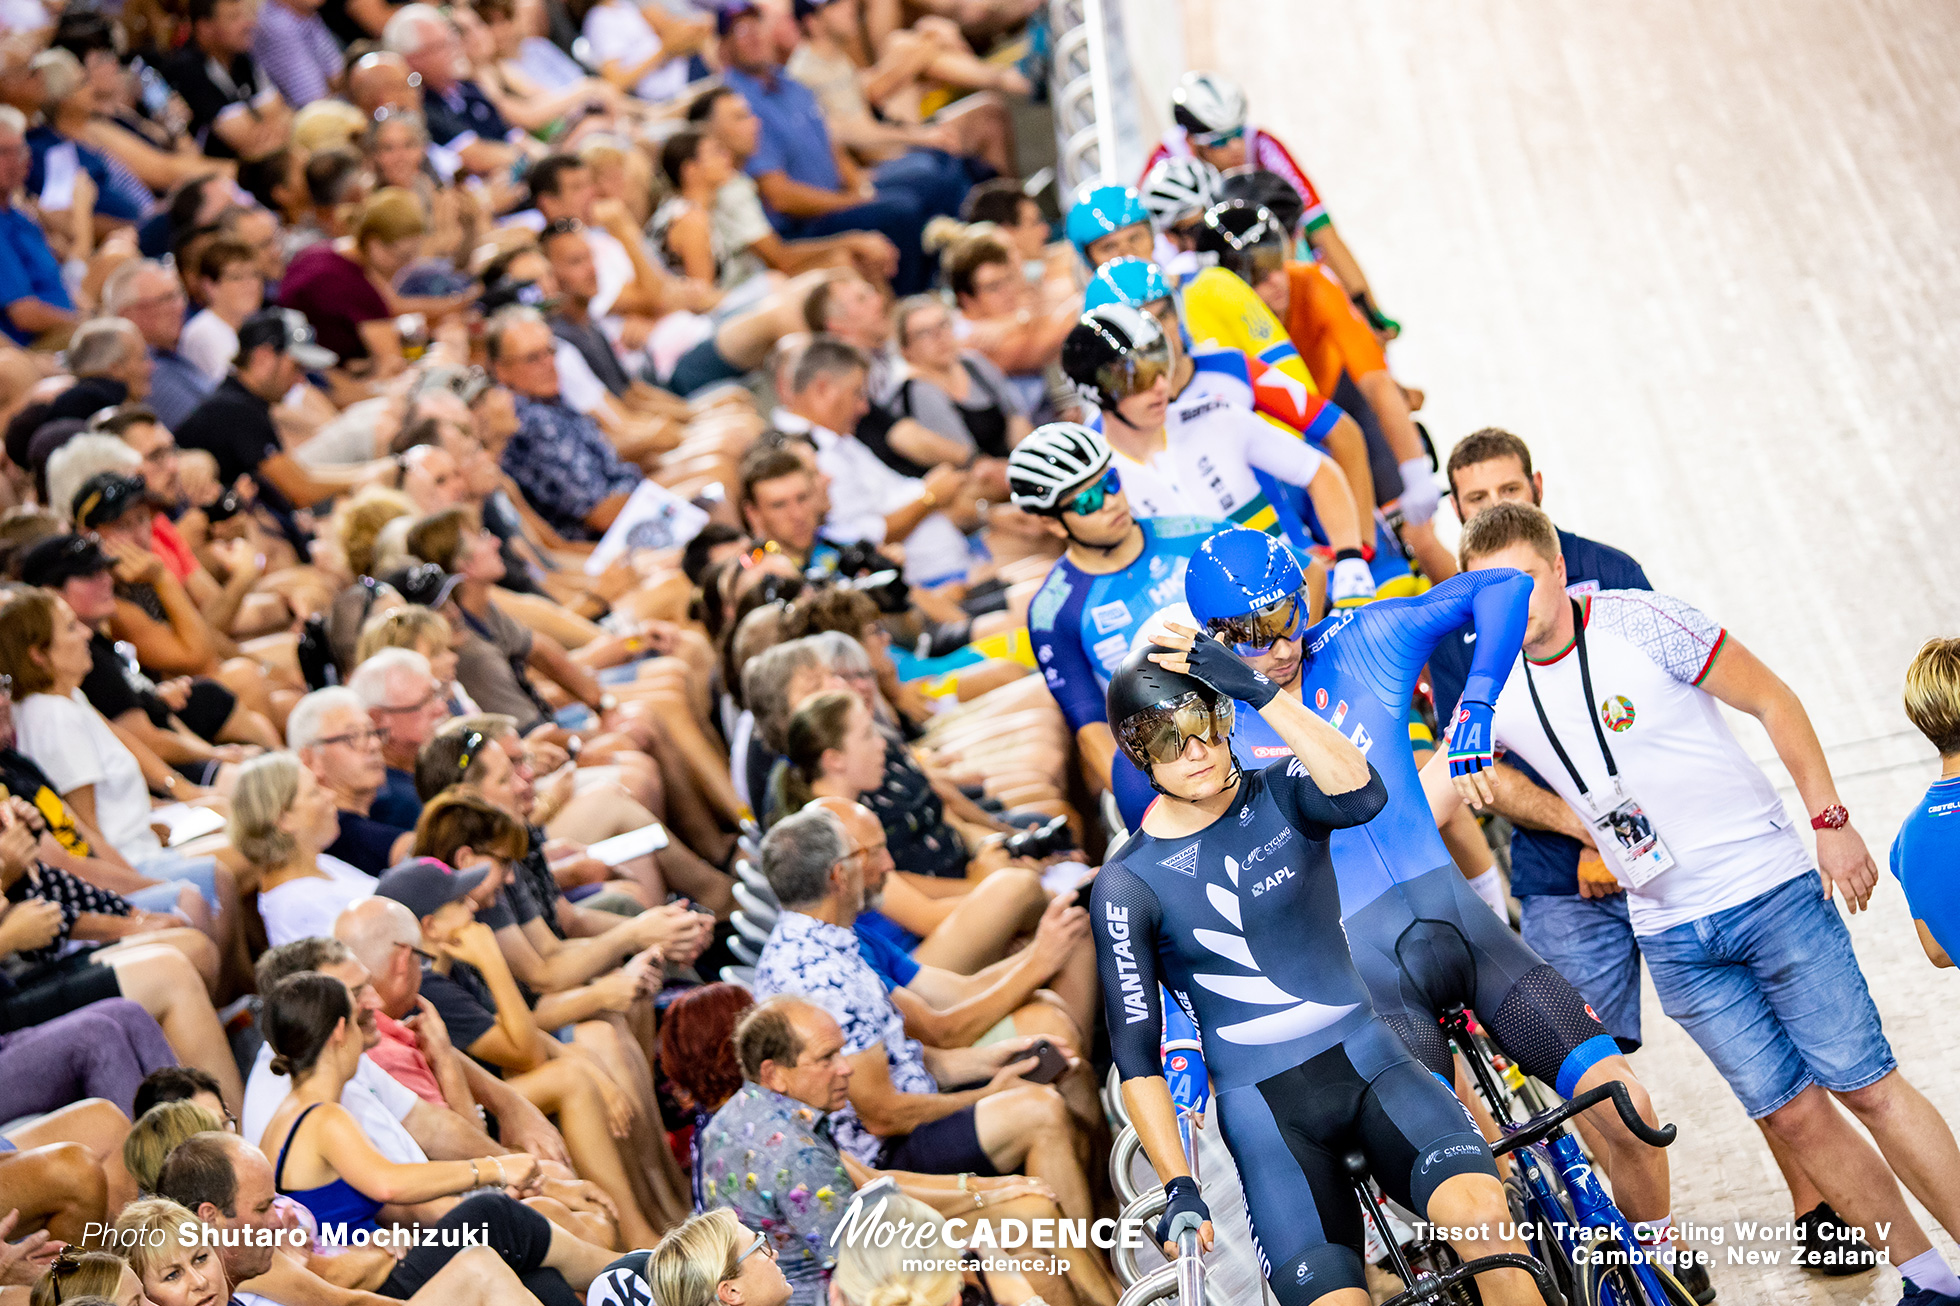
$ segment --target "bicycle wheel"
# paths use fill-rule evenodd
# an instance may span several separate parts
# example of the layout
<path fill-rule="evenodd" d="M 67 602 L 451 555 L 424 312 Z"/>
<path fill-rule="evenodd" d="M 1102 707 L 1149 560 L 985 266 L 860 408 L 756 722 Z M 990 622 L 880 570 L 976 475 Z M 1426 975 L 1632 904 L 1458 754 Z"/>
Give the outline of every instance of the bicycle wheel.
<path fill-rule="evenodd" d="M 1578 1267 L 1579 1289 L 1579 1306 L 1697 1306 L 1693 1298 L 1665 1268 L 1652 1266 L 1663 1291 L 1663 1300 L 1656 1301 L 1629 1267 L 1624 1265 L 1603 1266 L 1590 1262 Z"/>

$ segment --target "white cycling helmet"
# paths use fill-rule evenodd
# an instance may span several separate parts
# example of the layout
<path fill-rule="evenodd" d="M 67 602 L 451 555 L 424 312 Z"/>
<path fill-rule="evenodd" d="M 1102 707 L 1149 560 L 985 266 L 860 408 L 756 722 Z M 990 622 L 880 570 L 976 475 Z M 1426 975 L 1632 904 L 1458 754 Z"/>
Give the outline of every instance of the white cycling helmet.
<path fill-rule="evenodd" d="M 1006 473 L 1012 503 L 1023 510 L 1041 514 L 1053 514 L 1063 496 L 1101 476 L 1112 460 L 1111 450 L 1100 434 L 1078 423 L 1060 422 L 1045 425 L 1031 432 L 1008 456 Z"/>
<path fill-rule="evenodd" d="M 1244 128 L 1247 120 L 1247 100 L 1243 89 L 1215 72 L 1186 72 L 1180 80 L 1172 96 L 1173 115 L 1178 125 L 1183 127 L 1196 144 L 1210 145 Z"/>
<path fill-rule="evenodd" d="M 1140 189 L 1140 197 L 1156 229 L 1162 231 L 1195 214 L 1200 214 L 1217 203 L 1217 191 L 1221 181 L 1220 172 L 1210 164 L 1190 156 L 1167 156 L 1151 168 Z"/>

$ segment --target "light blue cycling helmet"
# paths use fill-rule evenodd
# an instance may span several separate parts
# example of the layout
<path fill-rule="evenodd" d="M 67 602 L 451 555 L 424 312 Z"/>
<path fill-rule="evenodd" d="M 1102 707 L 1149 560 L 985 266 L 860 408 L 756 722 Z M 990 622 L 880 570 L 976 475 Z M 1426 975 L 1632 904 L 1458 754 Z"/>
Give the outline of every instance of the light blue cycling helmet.
<path fill-rule="evenodd" d="M 1135 189 L 1126 186 L 1086 183 L 1078 192 L 1066 218 L 1065 235 L 1087 262 L 1088 246 L 1096 240 L 1129 226 L 1149 223 L 1149 215 Z"/>
<path fill-rule="evenodd" d="M 1199 624 L 1208 630 L 1214 620 L 1244 616 L 1299 593 L 1305 586 L 1305 576 L 1293 553 L 1283 542 L 1260 531 L 1234 527 L 1211 536 L 1190 558 L 1184 579 L 1186 600 Z"/>
<path fill-rule="evenodd" d="M 1085 291 L 1084 312 L 1113 303 L 1122 303 L 1138 308 L 1173 296 L 1173 290 L 1159 267 L 1153 262 L 1129 255 L 1106 262 L 1096 271 Z"/>

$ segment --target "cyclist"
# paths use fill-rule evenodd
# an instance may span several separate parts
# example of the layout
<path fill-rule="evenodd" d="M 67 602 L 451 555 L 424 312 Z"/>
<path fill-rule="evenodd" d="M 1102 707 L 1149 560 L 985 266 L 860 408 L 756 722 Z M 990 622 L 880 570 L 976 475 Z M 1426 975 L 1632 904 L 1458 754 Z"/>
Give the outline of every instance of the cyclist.
<path fill-rule="evenodd" d="M 1376 501 L 1400 514 L 1404 539 L 1433 582 L 1448 578 L 1457 570 L 1448 550 L 1435 538 L 1432 521 L 1441 496 L 1428 451 L 1401 394 L 1384 363 L 1370 389 L 1339 385 L 1340 372 L 1336 372 L 1336 402 L 1352 412 L 1370 437 L 1368 443 Z M 1223 200 L 1203 215 L 1195 238 L 1198 251 L 1215 257 L 1218 266 L 1211 271 L 1229 271 L 1253 288 L 1269 311 L 1290 306 L 1286 229 L 1270 210 L 1242 199 Z M 1205 312 L 1205 303 L 1186 290 L 1185 314 L 1199 333 L 1197 314 Z M 1298 342 L 1289 335 L 1289 343 L 1299 352 Z"/>
<path fill-rule="evenodd" d="M 1341 573 L 1343 584 L 1355 588 L 1344 597 L 1356 597 L 1373 588 L 1360 554 L 1359 523 L 1347 481 L 1337 466 L 1300 439 L 1287 436 L 1244 409 L 1221 401 L 1174 407 L 1171 403 L 1173 353 L 1169 338 L 1154 316 L 1122 304 L 1109 304 L 1086 313 L 1063 343 L 1062 368 L 1086 398 L 1102 410 L 1104 432 L 1133 510 L 1144 518 L 1190 514 L 1277 533 L 1283 530 L 1282 518 L 1255 475 L 1256 468 L 1286 485 L 1305 488 L 1327 541 L 1340 559 L 1357 564 Z"/>
<path fill-rule="evenodd" d="M 1448 1090 L 1427 1073 L 1374 1010 L 1343 936 L 1329 837 L 1366 826 L 1388 799 L 1382 778 L 1348 739 L 1213 640 L 1173 624 L 1161 644 L 1139 647 L 1111 679 L 1107 708 L 1122 750 L 1162 795 L 1136 831 L 1113 852 L 1093 882 L 1090 911 L 1111 1045 L 1129 1115 L 1170 1199 L 1156 1236 L 1168 1243 L 1190 1229 L 1207 1250 L 1213 1237 L 1208 1208 L 1189 1174 L 1159 1053 L 1162 982 L 1198 1028 L 1222 1134 L 1239 1170 L 1260 1268 L 1281 1306 L 1367 1304 L 1361 1216 L 1342 1159 L 1357 1148 L 1389 1196 L 1440 1226 L 1472 1236 L 1452 1242 L 1466 1258 L 1522 1248 L 1498 1235 L 1511 1217 L 1486 1144 Z M 1248 702 L 1289 746 L 1288 756 L 1260 770 L 1242 771 L 1230 745 L 1236 698 Z M 1535 1302 L 1538 1296 L 1519 1270 L 1478 1276 L 1484 1300 L 1493 1304 Z"/>
<path fill-rule="evenodd" d="M 1145 621 L 1164 606 L 1182 601 L 1184 569 L 1192 552 L 1223 523 L 1195 517 L 1134 518 L 1108 445 L 1096 431 L 1070 423 L 1054 423 L 1034 430 L 1009 454 L 1007 477 L 1013 505 L 1044 520 L 1046 528 L 1067 546 L 1031 600 L 1027 620 L 1035 658 L 1079 746 L 1086 776 L 1094 786 L 1109 788 L 1116 749 L 1106 718 L 1104 689 Z"/>
<path fill-rule="evenodd" d="M 1167 156 L 1160 158 L 1147 172 L 1140 187 L 1140 199 L 1156 232 L 1155 259 L 1170 275 L 1185 280 L 1202 267 L 1193 251 L 1196 222 L 1217 200 L 1221 177 L 1217 169 L 1195 157 Z"/>
<path fill-rule="evenodd" d="M 1251 409 L 1284 432 L 1305 437 L 1328 454 L 1349 478 L 1349 487 L 1359 521 L 1373 522 L 1375 515 L 1365 435 L 1343 410 L 1304 388 L 1283 373 L 1232 348 L 1191 345 L 1178 298 L 1159 266 L 1126 256 L 1101 265 L 1085 291 L 1084 310 L 1121 302 L 1154 315 L 1173 348 L 1173 414 L 1184 414 L 1222 398 L 1238 407 Z M 1374 548 L 1363 547 L 1363 557 L 1370 557 L 1374 578 L 1365 589 L 1344 593 L 1343 598 L 1366 597 L 1380 581 L 1408 575 L 1408 568 L 1382 526 L 1376 525 Z M 1281 510 L 1290 536 L 1304 545 L 1295 529 L 1300 507 L 1281 485 L 1260 472 L 1261 487 Z"/>
<path fill-rule="evenodd" d="M 1616 1043 L 1574 988 L 1499 921 L 1458 872 L 1440 836 L 1404 735 L 1404 721 L 1419 674 L 1436 643 L 1470 620 L 1478 634 L 1450 748 L 1451 772 L 1469 774 L 1492 766 L 1490 707 L 1521 649 L 1533 582 L 1521 572 L 1501 568 L 1459 576 L 1415 597 L 1377 601 L 1307 628 L 1304 579 L 1290 553 L 1255 532 L 1236 530 L 1215 535 L 1195 553 L 1186 573 L 1186 598 L 1197 621 L 1277 686 L 1281 697 L 1301 702 L 1353 740 L 1381 774 L 1388 794 L 1383 815 L 1363 828 L 1335 833 L 1333 847 L 1345 933 L 1377 1009 L 1428 1069 L 1451 1083 L 1454 1061 L 1436 1020 L 1453 1003 L 1470 1007 L 1507 1056 L 1567 1098 L 1614 1079 L 1625 1081 L 1644 1120 L 1656 1123 L 1650 1102 Z M 1634 1139 L 1609 1103 L 1587 1113 L 1605 1145 L 1601 1159 L 1623 1213 L 1664 1241 L 1670 1215 L 1666 1154 Z M 1234 742 L 1252 763 L 1285 758 L 1294 743 L 1263 716 L 1240 712 Z"/>
<path fill-rule="evenodd" d="M 1399 325 L 1379 311 L 1361 268 L 1337 231 L 1314 185 L 1289 151 L 1272 133 L 1247 124 L 1247 98 L 1241 88 L 1214 72 L 1186 72 L 1173 93 L 1172 109 L 1175 125 L 1145 163 L 1145 175 L 1163 158 L 1185 156 L 1205 161 L 1222 174 L 1247 167 L 1278 173 L 1297 193 L 1306 215 L 1306 238 L 1319 257 L 1327 262 L 1372 325 L 1389 339 L 1399 333 Z"/>
<path fill-rule="evenodd" d="M 1118 256 L 1150 257 L 1153 239 L 1148 212 L 1135 188 L 1090 182 L 1079 188 L 1065 220 L 1064 232 L 1092 271 L 1101 263 Z"/>

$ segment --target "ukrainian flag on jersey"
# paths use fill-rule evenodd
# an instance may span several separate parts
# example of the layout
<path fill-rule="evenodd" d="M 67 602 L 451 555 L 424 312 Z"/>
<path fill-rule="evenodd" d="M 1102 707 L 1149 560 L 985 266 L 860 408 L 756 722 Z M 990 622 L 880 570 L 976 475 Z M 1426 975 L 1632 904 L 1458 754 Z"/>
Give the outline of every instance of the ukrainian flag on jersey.
<path fill-rule="evenodd" d="M 1305 364 L 1284 327 L 1256 292 L 1232 271 L 1211 265 L 1183 277 L 1179 286 L 1184 324 L 1195 345 L 1236 349 L 1300 383 L 1309 395 L 1318 393 Z"/>

